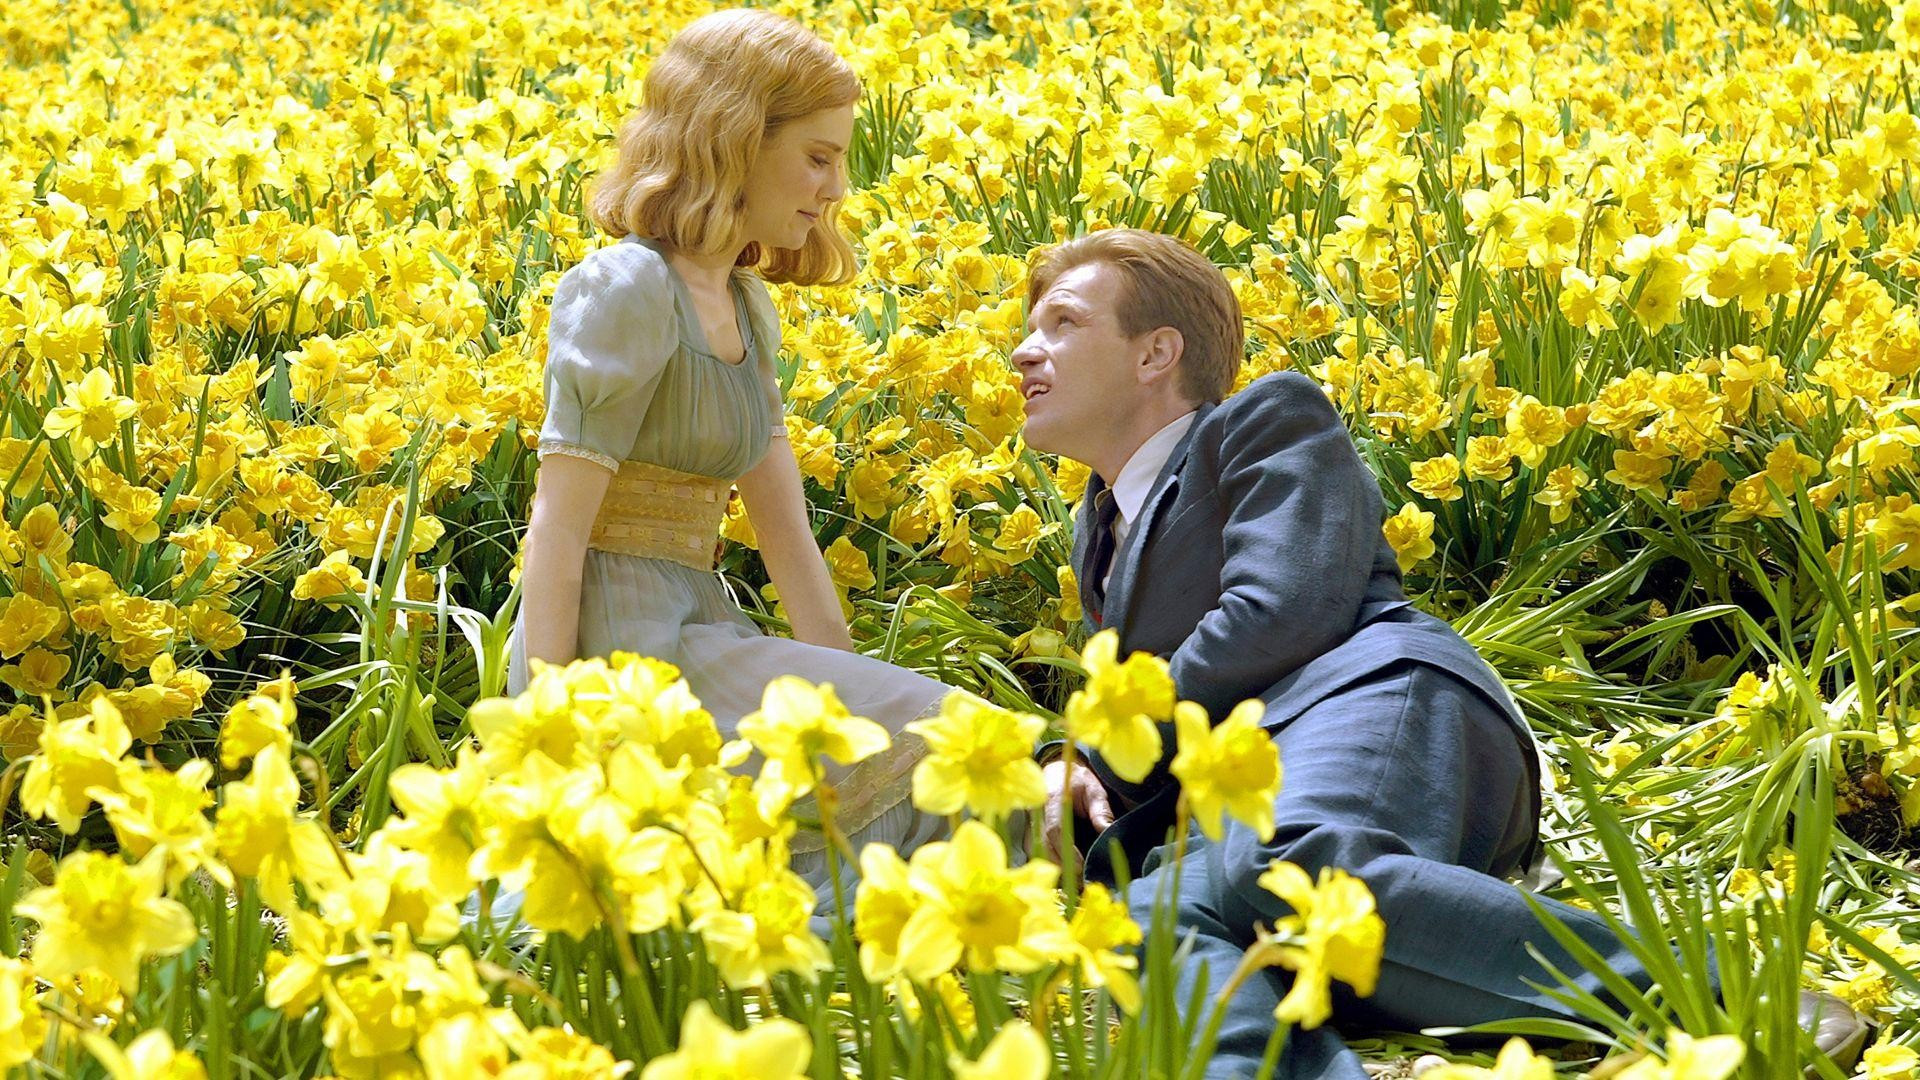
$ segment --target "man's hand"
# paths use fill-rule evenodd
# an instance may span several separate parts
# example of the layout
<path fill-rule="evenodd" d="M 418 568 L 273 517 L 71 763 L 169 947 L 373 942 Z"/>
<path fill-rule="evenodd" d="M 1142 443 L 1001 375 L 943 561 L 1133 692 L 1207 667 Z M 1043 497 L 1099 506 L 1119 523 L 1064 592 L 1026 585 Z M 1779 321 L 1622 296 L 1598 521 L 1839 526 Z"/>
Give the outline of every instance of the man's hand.
<path fill-rule="evenodd" d="M 1043 811 L 1043 835 L 1046 846 L 1057 862 L 1062 860 L 1061 840 L 1064 814 L 1071 813 L 1087 818 L 1096 830 L 1104 830 L 1114 819 L 1107 792 L 1097 775 L 1081 761 L 1075 761 L 1069 778 L 1066 761 L 1053 761 L 1042 768 L 1048 796 Z"/>

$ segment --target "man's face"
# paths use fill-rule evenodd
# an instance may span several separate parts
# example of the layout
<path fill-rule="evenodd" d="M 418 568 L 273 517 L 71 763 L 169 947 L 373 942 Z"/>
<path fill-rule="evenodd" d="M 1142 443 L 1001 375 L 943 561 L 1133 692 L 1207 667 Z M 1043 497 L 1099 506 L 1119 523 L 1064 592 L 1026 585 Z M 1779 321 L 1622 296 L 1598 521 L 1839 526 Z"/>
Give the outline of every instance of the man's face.
<path fill-rule="evenodd" d="M 1014 350 L 1011 360 L 1022 377 L 1021 392 L 1026 404 L 1025 440 L 1032 448 L 1092 463 L 1106 442 L 1136 408 L 1142 388 L 1135 373 L 1142 348 L 1140 340 L 1127 338 L 1118 324 L 1121 278 L 1110 264 L 1096 262 L 1075 267 L 1059 276 L 1028 315 L 1026 339 Z"/>

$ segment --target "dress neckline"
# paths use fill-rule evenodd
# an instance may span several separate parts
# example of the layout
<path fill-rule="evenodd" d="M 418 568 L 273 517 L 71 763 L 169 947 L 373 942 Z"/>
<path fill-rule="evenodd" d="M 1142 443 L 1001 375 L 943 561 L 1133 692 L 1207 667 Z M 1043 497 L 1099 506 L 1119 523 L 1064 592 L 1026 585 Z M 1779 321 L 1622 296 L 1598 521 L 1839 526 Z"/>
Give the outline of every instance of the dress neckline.
<path fill-rule="evenodd" d="M 719 356 L 714 350 L 701 323 L 688 284 L 668 257 L 663 245 L 658 240 L 629 233 L 627 238 L 648 248 L 660 256 L 673 284 L 679 309 L 683 344 L 693 352 L 729 368 L 745 368 L 756 355 L 757 347 L 740 280 L 742 273 L 736 268 L 728 273 L 728 290 L 734 304 L 736 324 L 743 344 L 743 356 L 737 361 L 731 361 Z"/>

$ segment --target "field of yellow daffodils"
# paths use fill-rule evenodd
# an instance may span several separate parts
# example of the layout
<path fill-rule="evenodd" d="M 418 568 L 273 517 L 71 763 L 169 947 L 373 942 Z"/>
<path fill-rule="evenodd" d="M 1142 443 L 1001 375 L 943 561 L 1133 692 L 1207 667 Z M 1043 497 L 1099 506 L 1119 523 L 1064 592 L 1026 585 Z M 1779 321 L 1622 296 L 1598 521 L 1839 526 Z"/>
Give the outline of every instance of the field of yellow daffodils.
<path fill-rule="evenodd" d="M 1323 385 L 1381 483 L 1410 593 L 1455 624 L 1508 679 L 1552 763 L 1546 817 L 1560 897 L 1618 915 L 1660 946 L 1660 991 L 1619 1011 L 1571 998 L 1581 1024 L 1531 1028 L 1503 1054 L 1405 1032 L 1356 1043 L 1382 1062 L 1441 1051 L 1453 1077 L 1791 1078 L 1810 1060 L 1791 1019 L 1797 989 L 1829 989 L 1881 1026 L 1859 1076 L 1920 1077 L 1919 504 L 1920 280 L 1920 3 L 1849 0 L 1030 0 L 785 3 L 857 65 L 865 83 L 844 219 L 863 263 L 853 285 L 782 292 L 789 432 L 860 647 L 969 689 L 918 734 L 936 748 L 915 797 L 960 823 L 950 843 L 843 853 L 866 871 L 849 919 L 823 930 L 787 857 L 794 799 L 832 809 L 804 747 L 873 753 L 885 737 L 817 686 L 781 683 L 753 725 L 756 777 L 665 664 L 628 655 L 549 670 L 519 699 L 500 697 L 539 422 L 547 308 L 558 275 L 599 244 L 580 203 L 655 51 L 707 5 L 676 0 L 9 0 L 0 7 L 0 815 L 0 1067 L 31 1077 L 995 1077 L 1197 1077 L 1171 994 L 1172 940 L 1101 888 L 1073 891 L 1005 825 L 1039 783 L 1023 751 L 1051 728 L 1124 745 L 1142 700 L 1179 712 L 1163 666 L 1084 638 L 1066 554 L 1084 471 L 1026 449 L 1009 351 L 1021 335 L 1025 259 L 1038 244 L 1115 223 L 1183 235 L 1227 269 L 1249 322 L 1247 377 L 1294 368 Z M 1386 935 L 1363 884 L 1278 866 L 1264 882 L 1297 908 L 1252 960 L 1294 970 L 1275 1035 L 1322 1022 L 1330 982 L 1368 989 Z M 1264 739 L 1186 723 L 1177 750 L 1195 830 L 1257 811 L 1285 776 Z M 729 517 L 723 571 L 747 607 L 783 628 L 746 520 Z M 458 914 L 502 886 L 529 889 L 519 933 Z"/>

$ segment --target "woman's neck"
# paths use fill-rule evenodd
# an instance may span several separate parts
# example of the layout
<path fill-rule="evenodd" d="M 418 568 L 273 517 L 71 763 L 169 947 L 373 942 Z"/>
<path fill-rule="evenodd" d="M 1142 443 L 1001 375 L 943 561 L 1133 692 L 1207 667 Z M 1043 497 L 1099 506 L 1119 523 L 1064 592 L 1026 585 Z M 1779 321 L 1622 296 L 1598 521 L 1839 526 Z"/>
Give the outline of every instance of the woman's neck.
<path fill-rule="evenodd" d="M 739 251 L 728 254 L 705 254 L 668 248 L 667 256 L 685 281 L 702 291 L 722 292 L 726 290 L 730 274 L 737 264 Z"/>

